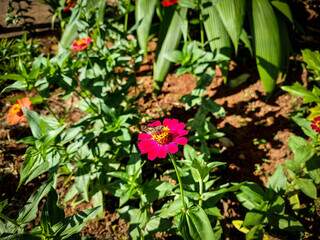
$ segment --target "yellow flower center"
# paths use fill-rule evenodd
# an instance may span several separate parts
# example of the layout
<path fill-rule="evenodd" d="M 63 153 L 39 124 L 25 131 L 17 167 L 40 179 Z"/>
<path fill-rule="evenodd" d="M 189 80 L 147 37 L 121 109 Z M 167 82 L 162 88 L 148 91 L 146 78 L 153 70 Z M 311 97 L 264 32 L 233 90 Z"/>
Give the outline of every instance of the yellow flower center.
<path fill-rule="evenodd" d="M 23 115 L 22 109 L 20 105 L 21 104 L 14 104 L 11 109 L 12 113 L 11 111 L 11 114 L 21 116 Z"/>
<path fill-rule="evenodd" d="M 167 127 L 163 127 L 160 131 L 152 134 L 152 139 L 156 141 L 157 142 L 162 145 L 168 143 L 170 139 L 170 129 Z"/>
<path fill-rule="evenodd" d="M 319 129 L 320 127 L 320 121 L 316 121 L 315 124 Z"/>

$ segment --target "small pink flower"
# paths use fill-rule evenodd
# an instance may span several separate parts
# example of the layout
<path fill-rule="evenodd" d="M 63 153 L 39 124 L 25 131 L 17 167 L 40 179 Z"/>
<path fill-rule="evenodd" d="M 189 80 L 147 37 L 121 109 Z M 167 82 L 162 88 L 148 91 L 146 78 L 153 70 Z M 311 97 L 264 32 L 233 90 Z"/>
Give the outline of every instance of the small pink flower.
<path fill-rule="evenodd" d="M 311 128 L 317 132 L 320 133 L 320 116 L 318 116 L 314 118 L 311 123 Z"/>
<path fill-rule="evenodd" d="M 76 51 L 77 52 L 85 50 L 92 42 L 92 39 L 89 37 L 85 37 L 77 40 L 74 40 L 71 47 L 73 51 Z"/>
<path fill-rule="evenodd" d="M 176 119 L 171 119 L 165 118 L 162 124 L 159 120 L 151 123 L 147 125 L 145 132 L 139 133 L 138 140 L 138 147 L 142 155 L 143 154 L 147 154 L 150 161 L 154 160 L 157 158 L 166 158 L 168 154 L 173 154 L 178 152 L 178 145 L 183 145 L 187 144 L 188 140 L 185 136 L 189 133 L 185 128 L 185 123 L 180 122 Z"/>

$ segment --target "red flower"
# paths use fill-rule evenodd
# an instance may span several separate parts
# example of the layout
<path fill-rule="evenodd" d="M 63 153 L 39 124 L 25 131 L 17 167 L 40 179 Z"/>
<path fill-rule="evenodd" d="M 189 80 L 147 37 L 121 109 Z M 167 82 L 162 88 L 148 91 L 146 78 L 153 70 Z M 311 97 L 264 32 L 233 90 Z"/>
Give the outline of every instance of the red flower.
<path fill-rule="evenodd" d="M 314 118 L 311 123 L 311 128 L 317 132 L 320 133 L 320 116 L 318 116 Z"/>
<path fill-rule="evenodd" d="M 184 145 L 188 143 L 188 139 L 184 136 L 188 134 L 188 131 L 184 129 L 186 124 L 180 122 L 176 119 L 164 119 L 163 124 L 159 121 L 156 121 L 147 125 L 145 133 L 139 133 L 138 140 L 138 147 L 142 155 L 143 154 L 147 154 L 150 161 L 154 160 L 157 158 L 166 158 L 167 154 L 173 154 L 178 152 L 178 145 Z"/>
<path fill-rule="evenodd" d="M 76 4 L 76 1 L 74 0 L 67 0 L 66 3 L 66 7 L 64 7 L 63 11 L 66 13 L 70 12 L 72 8 L 74 8 Z"/>
<path fill-rule="evenodd" d="M 30 109 L 32 104 L 29 98 L 27 97 L 24 98 L 16 100 L 18 101 L 13 105 L 11 106 L 6 116 L 6 121 L 8 124 L 9 125 L 15 125 L 19 123 L 23 123 L 27 122 L 26 118 L 23 113 L 22 108 L 24 107 Z"/>
<path fill-rule="evenodd" d="M 92 39 L 89 37 L 85 37 L 77 40 L 74 40 L 71 47 L 73 51 L 77 51 L 76 52 L 85 50 L 92 42 Z"/>
<path fill-rule="evenodd" d="M 178 3 L 178 0 L 162 0 L 162 2 L 161 3 L 163 7 L 169 7 Z"/>

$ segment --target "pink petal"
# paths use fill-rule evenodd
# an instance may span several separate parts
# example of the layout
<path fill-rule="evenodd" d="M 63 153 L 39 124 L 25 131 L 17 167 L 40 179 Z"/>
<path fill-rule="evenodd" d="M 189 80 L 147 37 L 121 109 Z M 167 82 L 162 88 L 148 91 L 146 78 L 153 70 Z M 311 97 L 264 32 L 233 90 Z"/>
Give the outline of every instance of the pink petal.
<path fill-rule="evenodd" d="M 139 142 L 138 143 L 138 147 L 141 153 L 144 154 L 149 152 L 151 148 L 152 149 L 156 147 L 154 146 L 155 144 L 153 140 L 144 140 Z"/>
<path fill-rule="evenodd" d="M 171 143 L 167 145 L 168 152 L 172 154 L 176 153 L 177 151 L 178 153 L 178 147 L 175 143 Z"/>
<path fill-rule="evenodd" d="M 157 148 L 158 153 L 159 154 L 157 154 L 159 158 L 166 158 L 167 154 L 167 147 L 162 145 L 159 145 L 158 150 Z"/>
<path fill-rule="evenodd" d="M 188 134 L 188 131 L 183 129 L 174 129 L 170 132 L 174 135 L 179 136 L 184 136 Z"/>
<path fill-rule="evenodd" d="M 152 136 L 150 134 L 144 133 L 139 133 L 138 138 L 139 141 L 143 140 L 147 140 L 151 139 Z"/>
<path fill-rule="evenodd" d="M 148 152 L 148 159 L 152 161 L 156 159 L 157 155 L 157 151 L 154 150 L 156 149 L 152 149 L 152 151 Z"/>
<path fill-rule="evenodd" d="M 179 137 L 175 139 L 174 138 L 173 142 L 181 145 L 186 145 L 188 141 L 188 139 L 184 137 Z"/>
<path fill-rule="evenodd" d="M 155 121 L 151 123 L 147 124 L 149 125 L 147 126 L 154 127 L 162 125 L 160 121 L 158 120 L 156 121 Z"/>
<path fill-rule="evenodd" d="M 166 118 L 165 120 L 164 118 L 163 125 L 167 126 L 171 129 L 175 129 L 176 127 L 179 123 L 180 122 L 176 119 L 172 119 Z"/>

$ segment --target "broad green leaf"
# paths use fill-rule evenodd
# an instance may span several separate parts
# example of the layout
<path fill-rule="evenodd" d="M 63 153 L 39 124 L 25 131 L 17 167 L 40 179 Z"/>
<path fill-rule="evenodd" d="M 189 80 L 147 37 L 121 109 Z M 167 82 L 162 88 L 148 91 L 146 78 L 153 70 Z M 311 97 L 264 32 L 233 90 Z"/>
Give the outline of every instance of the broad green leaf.
<path fill-rule="evenodd" d="M 160 209 L 159 213 L 160 212 L 159 216 L 162 218 L 168 218 L 173 217 L 179 214 L 180 213 L 183 206 L 181 199 L 177 199 L 175 200 L 167 203 Z"/>
<path fill-rule="evenodd" d="M 226 29 L 219 15 L 217 8 L 213 5 L 212 1 L 207 0 L 203 5 L 201 12 L 202 16 L 204 20 L 204 24 L 205 30 L 210 47 L 212 52 L 217 53 L 215 54 L 220 54 L 225 57 L 225 60 L 228 60 L 231 53 L 231 43 L 230 38 Z"/>
<path fill-rule="evenodd" d="M 18 74 L 6 74 L 1 76 L 0 75 L 0 80 L 13 80 L 22 82 L 26 82 L 25 76 L 24 78 L 22 75 Z"/>
<path fill-rule="evenodd" d="M 289 231 L 299 232 L 303 232 L 305 230 L 304 227 L 299 221 L 292 217 L 287 215 L 279 215 L 278 218 L 278 225 L 279 229 Z"/>
<path fill-rule="evenodd" d="M 96 208 L 88 209 L 73 216 L 68 218 L 64 221 L 64 224 L 65 228 L 62 233 L 59 234 L 62 240 L 66 239 L 70 239 L 71 236 L 75 234 L 80 232 L 85 225 L 86 221 L 91 220 L 95 217 L 98 209 L 98 207 Z"/>
<path fill-rule="evenodd" d="M 261 225 L 257 225 L 250 229 L 250 230 L 246 235 L 246 240 L 255 240 L 259 239 L 260 240 L 260 239 L 265 240 L 264 237 L 263 230 L 263 226 Z"/>
<path fill-rule="evenodd" d="M 22 225 L 28 223 L 34 219 L 36 218 L 38 210 L 38 205 L 42 198 L 46 196 L 49 192 L 53 185 L 52 181 L 46 183 L 39 187 L 35 193 L 31 195 L 26 204 L 23 208 L 19 213 L 19 215 L 17 219 L 17 222 Z"/>
<path fill-rule="evenodd" d="M 166 35 L 164 40 L 161 46 L 158 47 L 160 47 L 160 51 L 157 57 L 157 59 L 154 68 L 154 80 L 155 88 L 159 89 L 161 84 L 164 80 L 169 70 L 170 64 L 170 62 L 165 56 L 176 49 L 180 41 L 182 33 L 182 31 L 181 27 L 183 23 L 183 20 L 186 18 L 187 10 L 186 8 L 182 8 L 179 10 L 175 11 Z"/>
<path fill-rule="evenodd" d="M 282 165 L 279 165 L 273 175 L 269 178 L 268 187 L 272 189 L 277 192 L 278 192 L 281 190 L 285 190 L 287 185 L 287 179 L 285 175 L 284 174 Z"/>
<path fill-rule="evenodd" d="M 310 137 L 314 140 L 316 140 L 318 135 L 311 127 L 311 123 L 307 119 L 299 117 L 300 116 L 295 116 L 291 118 L 293 119 L 292 120 L 301 128 L 304 133 L 305 134 Z"/>
<path fill-rule="evenodd" d="M 259 209 L 260 205 L 264 202 L 264 196 L 265 194 L 261 187 L 259 185 L 250 183 L 251 184 L 242 185 L 240 188 L 240 193 L 236 194 L 236 195 L 238 199 L 243 205 L 245 207 L 250 210 L 255 209 Z"/>
<path fill-rule="evenodd" d="M 298 178 L 297 180 L 296 178 L 294 182 L 304 194 L 311 198 L 316 199 L 317 197 L 317 189 L 315 185 L 311 179 L 302 178 Z"/>
<path fill-rule="evenodd" d="M 294 159 L 291 161 L 294 161 L 300 164 L 301 168 L 315 153 L 315 151 L 313 145 L 304 139 L 304 138 L 293 135 L 289 138 L 289 140 L 288 145 L 293 152 L 294 154 Z"/>
<path fill-rule="evenodd" d="M 271 93 L 274 89 L 280 70 L 282 57 L 281 52 L 281 42 L 278 21 L 269 0 L 252 0 L 252 19 L 253 33 L 255 45 L 255 51 L 258 70 L 264 89 L 267 93 Z"/>
<path fill-rule="evenodd" d="M 271 4 L 279 11 L 292 23 L 293 23 L 293 19 L 289 5 L 286 2 L 280 1 L 273 0 L 275 1 L 271 1 Z"/>
<path fill-rule="evenodd" d="M 28 87 L 27 83 L 25 82 L 17 81 L 13 83 L 4 88 L 0 93 L 1 94 L 5 92 L 10 92 L 8 91 L 16 90 L 25 91 Z"/>
<path fill-rule="evenodd" d="M 293 95 L 298 97 L 302 97 L 305 103 L 316 102 L 316 103 L 320 103 L 320 98 L 316 95 L 310 91 L 309 91 L 299 83 L 295 82 L 292 86 L 283 86 L 282 89 L 288 92 Z"/>
<path fill-rule="evenodd" d="M 24 115 L 25 115 L 27 119 L 31 129 L 32 134 L 35 138 L 40 139 L 43 135 L 43 125 L 42 121 L 43 121 L 37 113 L 33 111 L 29 110 L 25 108 L 23 108 Z"/>
<path fill-rule="evenodd" d="M 244 222 L 244 226 L 247 227 L 252 227 L 257 225 L 262 224 L 265 218 L 265 213 L 261 212 L 254 211 L 250 212 L 247 212 L 245 216 Z"/>
<path fill-rule="evenodd" d="M 216 9 L 217 9 L 225 28 L 229 35 L 233 43 L 234 47 L 237 51 L 239 40 L 242 30 L 244 18 L 245 14 L 246 2 L 245 0 L 220 0 L 216 5 Z"/>
<path fill-rule="evenodd" d="M 246 234 L 247 233 L 250 231 L 248 228 L 244 227 L 243 222 L 242 220 L 233 220 L 232 223 L 235 228 L 241 232 Z"/>
<path fill-rule="evenodd" d="M 303 59 L 306 64 L 307 64 L 307 68 L 313 72 L 316 76 L 317 80 L 320 80 L 320 52 L 318 51 L 312 51 L 309 49 L 306 49 L 302 50 Z"/>
<path fill-rule="evenodd" d="M 80 13 L 79 8 L 75 8 L 72 12 L 72 16 L 71 16 L 69 21 L 62 34 L 59 46 L 59 51 L 58 55 L 59 55 L 64 52 L 64 49 L 68 49 L 70 46 L 72 42 L 78 35 L 78 23 L 80 15 Z"/>
<path fill-rule="evenodd" d="M 52 168 L 59 164 L 60 156 L 58 152 L 49 150 L 48 153 L 43 154 L 39 150 L 34 147 L 29 147 L 27 150 L 25 159 L 22 166 L 20 170 L 20 176 L 19 187 L 23 184 L 25 184 L 29 182 L 44 173 L 48 171 Z"/>
<path fill-rule="evenodd" d="M 52 226 L 56 224 L 61 221 L 63 221 L 65 216 L 64 213 L 63 209 L 58 207 L 58 196 L 56 192 L 52 187 L 49 192 L 45 206 L 43 209 L 41 216 L 41 225 L 43 230 L 48 234 L 50 234 L 52 230 Z"/>
<path fill-rule="evenodd" d="M 188 236 L 189 236 L 194 240 L 210 240 L 215 239 L 213 231 L 208 217 L 203 209 L 199 206 L 193 206 L 187 210 L 185 214 L 186 222 L 182 222 L 183 225 L 187 224 L 187 227 L 182 227 L 183 231 L 182 234 Z"/>
<path fill-rule="evenodd" d="M 309 160 L 307 161 L 306 166 L 308 173 L 314 182 L 316 184 L 320 184 L 320 158 L 318 156 L 314 156 Z"/>
<path fill-rule="evenodd" d="M 136 1 L 135 10 L 135 20 L 138 24 L 137 33 L 138 42 L 140 46 L 140 47 L 146 54 L 147 50 L 147 46 L 149 34 L 152 22 L 152 20 L 157 0 L 138 0 Z"/>
<path fill-rule="evenodd" d="M 299 197 L 297 193 L 294 194 L 288 198 L 289 200 L 289 202 L 293 210 L 297 210 L 300 209 L 301 206 L 300 203 Z"/>

